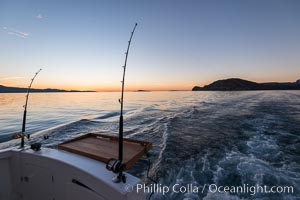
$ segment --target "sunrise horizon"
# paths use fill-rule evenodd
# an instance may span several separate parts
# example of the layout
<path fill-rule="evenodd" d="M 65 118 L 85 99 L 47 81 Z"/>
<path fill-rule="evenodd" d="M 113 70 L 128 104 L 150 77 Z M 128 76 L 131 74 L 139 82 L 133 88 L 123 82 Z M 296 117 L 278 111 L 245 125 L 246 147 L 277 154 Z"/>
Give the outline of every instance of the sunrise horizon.
<path fill-rule="evenodd" d="M 160 83 L 159 85 L 155 86 L 148 84 L 137 86 L 131 85 L 133 84 L 128 83 L 128 86 L 125 86 L 125 92 L 135 92 L 140 90 L 151 91 L 191 91 L 194 86 L 198 86 L 202 87 L 210 84 L 216 81 L 234 78 L 237 78 L 254 82 L 261 83 L 277 82 L 280 83 L 290 82 L 294 82 L 300 79 L 300 77 L 295 76 L 294 78 L 286 79 L 279 79 L 275 80 L 271 79 L 259 80 L 255 81 L 252 79 L 241 77 L 236 77 L 229 77 L 217 78 L 217 79 L 205 82 L 201 82 L 189 84 L 184 84 L 176 86 L 175 84 L 166 84 Z M 103 92 L 121 92 L 121 82 L 119 86 L 115 85 L 113 87 L 105 86 L 89 86 L 73 85 L 63 86 L 55 84 L 45 84 L 41 83 L 41 80 L 37 80 L 33 85 L 33 89 L 47 89 L 72 90 L 86 91 Z M 30 79 L 28 79 L 28 83 L 9 82 L 1 81 L 2 79 L 9 80 L 9 77 L 3 78 L 0 77 L 0 85 L 8 87 L 14 87 L 27 88 L 29 83 Z M 19 76 L 18 79 L 21 79 Z"/>

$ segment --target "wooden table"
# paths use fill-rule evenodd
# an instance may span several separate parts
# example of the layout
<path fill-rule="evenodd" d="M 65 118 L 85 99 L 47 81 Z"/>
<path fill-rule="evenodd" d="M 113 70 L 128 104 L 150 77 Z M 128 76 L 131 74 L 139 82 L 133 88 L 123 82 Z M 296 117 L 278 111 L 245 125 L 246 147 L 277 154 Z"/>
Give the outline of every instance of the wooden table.
<path fill-rule="evenodd" d="M 111 159 L 118 159 L 118 149 L 119 143 L 118 145 L 119 138 L 115 136 L 111 136 L 91 133 L 84 135 L 62 143 L 58 145 L 58 148 L 67 151 L 84 156 L 106 163 Z M 152 143 L 143 141 L 136 140 L 132 139 L 124 138 L 123 141 L 123 162 L 125 170 L 128 170 L 136 161 L 150 150 L 152 146 Z"/>

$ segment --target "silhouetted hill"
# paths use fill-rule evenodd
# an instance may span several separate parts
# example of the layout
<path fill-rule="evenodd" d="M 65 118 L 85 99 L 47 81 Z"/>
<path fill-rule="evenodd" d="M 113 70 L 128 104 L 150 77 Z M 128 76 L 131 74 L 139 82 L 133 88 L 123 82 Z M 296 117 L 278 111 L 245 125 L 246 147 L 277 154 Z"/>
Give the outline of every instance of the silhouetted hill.
<path fill-rule="evenodd" d="M 27 92 L 27 88 L 12 87 L 8 87 L 6 86 L 0 85 L 0 93 L 25 93 Z M 71 90 L 64 90 L 48 88 L 46 89 L 31 89 L 30 92 L 60 92 L 96 92 L 94 91 L 87 91 Z"/>
<path fill-rule="evenodd" d="M 280 83 L 276 82 L 264 83 L 258 83 L 250 81 L 237 78 L 229 78 L 231 79 L 219 80 L 214 82 L 210 84 L 203 87 L 196 86 L 191 90 L 194 91 L 237 91 L 242 90 L 240 91 L 247 90 L 300 90 L 300 79 L 295 82 L 290 82 Z"/>

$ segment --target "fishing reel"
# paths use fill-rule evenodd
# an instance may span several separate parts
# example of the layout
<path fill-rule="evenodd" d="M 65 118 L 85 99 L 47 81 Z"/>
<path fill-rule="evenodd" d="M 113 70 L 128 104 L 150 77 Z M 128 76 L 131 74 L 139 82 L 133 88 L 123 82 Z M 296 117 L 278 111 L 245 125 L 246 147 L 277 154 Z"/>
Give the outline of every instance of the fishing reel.
<path fill-rule="evenodd" d="M 123 166 L 120 160 L 112 159 L 111 159 L 107 162 L 106 167 L 106 169 L 115 173 L 119 173 L 122 172 L 123 168 Z"/>
<path fill-rule="evenodd" d="M 113 178 L 113 182 L 118 183 L 122 182 L 125 183 L 126 183 L 126 178 L 125 174 L 121 173 L 123 172 L 123 165 L 121 161 L 119 160 L 114 159 L 110 159 L 107 163 L 106 165 L 106 169 L 113 172 L 114 173 L 119 174 Z"/>

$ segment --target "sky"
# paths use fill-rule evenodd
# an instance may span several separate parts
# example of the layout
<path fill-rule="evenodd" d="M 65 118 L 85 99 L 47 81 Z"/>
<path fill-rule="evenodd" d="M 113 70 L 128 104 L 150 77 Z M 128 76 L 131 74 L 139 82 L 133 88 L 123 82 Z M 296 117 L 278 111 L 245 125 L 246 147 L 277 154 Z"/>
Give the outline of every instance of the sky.
<path fill-rule="evenodd" d="M 21 0 L 0 0 L 0 85 L 23 87 L 27 87 L 31 78 L 39 68 L 43 69 L 33 84 L 33 88 L 50 88 L 107 91 L 117 91 L 121 89 L 121 83 L 125 53 L 130 35 L 135 23 L 138 23 L 128 58 L 125 89 L 130 90 L 191 90 L 194 85 L 203 86 L 216 80 L 236 77 L 258 82 L 293 82 L 300 78 L 300 0 L 187 0 L 183 1 L 169 0 L 130 0 L 126 1 L 82 0 Z"/>

